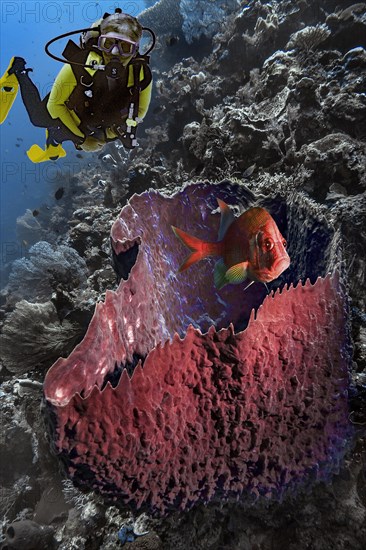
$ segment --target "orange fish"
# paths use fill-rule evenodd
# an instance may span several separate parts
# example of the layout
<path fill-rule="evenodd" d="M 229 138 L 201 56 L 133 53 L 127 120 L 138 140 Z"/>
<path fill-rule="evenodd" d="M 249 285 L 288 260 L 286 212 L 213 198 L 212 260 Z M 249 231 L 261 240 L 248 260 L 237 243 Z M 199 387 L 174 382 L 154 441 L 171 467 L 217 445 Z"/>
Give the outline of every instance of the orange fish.
<path fill-rule="evenodd" d="M 252 207 L 236 218 L 226 203 L 217 198 L 221 213 L 221 217 L 218 242 L 205 242 L 173 226 L 172 227 L 175 234 L 192 252 L 178 269 L 180 273 L 196 262 L 210 256 L 217 256 L 222 258 L 215 264 L 214 279 L 216 288 L 220 289 L 228 284 L 238 284 L 248 279 L 251 284 L 256 281 L 266 283 L 276 279 L 290 264 L 290 259 L 286 249 L 287 243 L 268 211 L 260 207 Z"/>

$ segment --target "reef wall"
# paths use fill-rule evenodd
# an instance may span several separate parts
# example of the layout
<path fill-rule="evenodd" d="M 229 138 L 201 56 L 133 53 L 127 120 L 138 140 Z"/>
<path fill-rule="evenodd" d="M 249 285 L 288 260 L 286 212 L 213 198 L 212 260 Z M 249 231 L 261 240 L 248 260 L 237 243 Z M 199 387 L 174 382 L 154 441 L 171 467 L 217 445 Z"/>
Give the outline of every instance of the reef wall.
<path fill-rule="evenodd" d="M 27 269 L 27 285 L 17 279 L 0 292 L 1 457 L 2 461 L 0 504 L 8 546 L 16 546 L 19 534 L 39 548 L 113 550 L 120 545 L 119 528 L 129 522 L 150 534 L 134 542 L 134 548 L 229 550 L 247 549 L 326 550 L 330 548 L 364 550 L 366 533 L 366 235 L 364 230 L 366 207 L 365 89 L 366 85 L 366 5 L 352 0 L 283 0 L 276 2 L 241 1 L 223 20 L 211 39 L 208 26 L 199 28 L 201 9 L 189 15 L 195 35 L 185 36 L 179 0 L 161 0 L 141 16 L 141 23 L 155 30 L 158 40 L 150 59 L 154 78 L 150 110 L 138 130 L 140 147 L 128 154 L 114 142 L 100 155 L 68 153 L 67 161 L 77 162 L 81 172 L 66 173 L 50 183 L 50 202 L 37 207 L 37 218 L 29 209 L 16 225 L 20 244 L 48 241 L 47 270 Z M 256 498 L 252 482 L 237 501 L 222 502 L 231 492 L 215 487 L 217 496 L 204 506 L 198 503 L 189 510 L 178 510 L 161 519 L 130 511 L 136 487 L 131 484 L 129 494 L 112 503 L 97 496 L 96 491 L 81 491 L 59 471 L 60 462 L 51 454 L 41 411 L 45 373 L 58 357 L 66 358 L 85 335 L 97 302 L 105 302 L 105 291 L 118 288 L 110 262 L 110 227 L 130 198 L 151 188 L 171 197 L 188 182 L 218 182 L 229 179 L 249 188 L 253 197 L 269 210 L 289 242 L 292 264 L 271 289 L 309 278 L 312 285 L 337 268 L 341 283 L 339 295 L 335 281 L 320 281 L 322 290 L 330 283 L 331 295 L 343 306 L 343 287 L 347 292 L 346 332 L 352 335 L 353 352 L 348 393 L 349 421 L 354 430 L 353 446 L 340 462 L 338 473 L 336 462 L 323 463 L 319 477 L 334 468 L 335 473 L 327 483 L 312 483 L 315 473 L 297 479 L 311 479 L 311 490 L 292 494 L 282 500 Z M 135 201 L 124 213 L 126 224 L 119 235 L 126 248 L 113 255 L 119 278 L 126 278 L 149 253 L 163 265 L 168 258 L 149 245 L 150 227 L 157 223 L 157 213 L 143 221 Z M 215 320 L 217 332 L 210 336 L 208 348 L 197 345 L 199 334 L 192 331 L 192 346 L 206 356 L 213 348 L 220 355 L 211 362 L 224 362 L 225 370 L 236 364 L 237 353 L 222 357 L 222 344 L 216 341 L 220 335 L 236 339 L 247 323 L 243 318 L 234 320 L 234 336 L 215 314 L 206 319 L 202 313 L 206 306 L 197 301 L 197 310 L 179 320 L 203 329 Z M 150 284 L 157 302 L 146 308 L 146 296 L 138 300 L 140 283 L 133 285 L 125 297 L 149 315 L 161 311 L 159 301 L 175 282 L 193 303 L 195 281 L 202 272 L 211 281 L 213 266 L 202 261 L 200 270 L 186 272 L 187 278 L 160 280 L 159 292 Z M 218 217 L 214 193 L 206 203 L 206 221 L 192 205 L 181 226 L 202 236 L 217 236 Z M 53 262 L 64 245 L 73 248 L 87 265 L 71 272 L 63 261 Z M 231 200 L 222 187 L 221 196 L 238 215 L 252 200 L 248 194 Z M 116 387 L 122 367 L 110 362 L 111 372 L 99 382 L 113 396 L 107 381 Z M 66 432 L 64 459 L 69 461 L 78 459 L 73 448 L 75 433 Z M 115 338 L 100 331 L 99 347 L 110 346 L 109 355 L 115 355 Z M 92 355 L 80 354 L 79 382 L 90 363 L 96 366 Z M 175 240 L 171 256 L 178 265 L 188 251 Z M 90 472 L 79 463 L 73 477 L 86 484 Z M 146 362 L 146 356 L 132 353 L 132 361 L 124 364 L 130 376 L 139 359 Z M 104 489 L 112 493 L 116 489 L 106 485 L 107 468 L 99 463 Z M 14 266 L 9 264 L 0 270 L 4 286 Z M 258 293 L 258 304 L 265 298 L 265 289 L 253 286 L 248 290 Z M 169 485 L 161 507 L 172 508 L 169 499 L 173 489 Z M 52 198 L 61 184 L 66 192 L 59 201 Z M 319 439 L 330 443 L 335 432 L 329 431 Z M 335 333 L 329 349 L 338 350 L 338 337 Z M 125 353 L 131 352 L 127 333 L 124 340 Z M 269 465 L 262 462 L 257 470 L 268 472 Z M 345 394 L 337 399 L 341 414 Z M 145 343 L 161 339 L 159 331 Z M 146 283 L 146 272 L 142 267 L 139 274 Z M 205 500 L 204 491 L 193 496 Z M 228 379 L 218 379 L 225 389 Z M 176 329 L 184 337 L 182 324 Z M 130 498 L 128 506 L 119 503 Z M 31 194 L 32 182 L 26 181 Z M 293 394 L 301 395 L 301 386 Z"/>

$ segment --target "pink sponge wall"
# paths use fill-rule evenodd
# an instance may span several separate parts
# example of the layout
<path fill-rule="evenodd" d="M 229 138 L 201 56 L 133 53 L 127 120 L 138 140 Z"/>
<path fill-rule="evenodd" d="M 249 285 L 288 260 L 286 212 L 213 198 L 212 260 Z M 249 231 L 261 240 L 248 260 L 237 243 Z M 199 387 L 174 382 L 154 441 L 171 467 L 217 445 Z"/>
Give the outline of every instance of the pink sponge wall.
<path fill-rule="evenodd" d="M 140 508 L 145 505 L 162 514 L 171 508 L 186 508 L 198 501 L 207 501 L 216 496 L 224 498 L 242 493 L 278 497 L 288 488 L 295 488 L 311 478 L 325 479 L 343 457 L 350 433 L 347 398 L 349 357 L 348 348 L 346 297 L 337 275 L 320 278 L 313 285 L 309 281 L 266 297 L 255 318 L 252 312 L 246 330 L 235 333 L 226 317 L 240 316 L 245 303 L 241 287 L 231 287 L 218 306 L 213 297 L 212 266 L 201 264 L 206 278 L 204 284 L 197 278 L 195 287 L 189 278 L 179 280 L 176 271 L 184 253 L 168 232 L 170 210 L 162 205 L 159 234 L 152 223 L 139 232 L 130 229 L 142 214 L 128 204 L 112 229 L 112 240 L 116 255 L 138 240 L 140 248 L 136 262 L 127 281 L 121 281 L 117 292 L 107 292 L 105 303 L 98 304 L 85 338 L 68 358 L 58 360 L 46 375 L 44 390 L 55 421 L 54 439 L 56 451 L 66 460 L 70 476 L 79 484 L 89 486 L 111 497 Z M 116 387 L 105 381 L 108 373 L 133 358 L 135 353 L 146 358 L 143 365 L 137 365 L 131 378 L 124 369 Z M 228 326 L 217 331 L 213 326 L 205 333 L 183 324 L 190 318 L 200 318 L 206 323 Z M 155 217 L 155 205 L 144 209 Z M 213 218 L 212 231 L 216 230 L 217 217 Z M 259 300 L 261 289 L 253 295 Z"/>

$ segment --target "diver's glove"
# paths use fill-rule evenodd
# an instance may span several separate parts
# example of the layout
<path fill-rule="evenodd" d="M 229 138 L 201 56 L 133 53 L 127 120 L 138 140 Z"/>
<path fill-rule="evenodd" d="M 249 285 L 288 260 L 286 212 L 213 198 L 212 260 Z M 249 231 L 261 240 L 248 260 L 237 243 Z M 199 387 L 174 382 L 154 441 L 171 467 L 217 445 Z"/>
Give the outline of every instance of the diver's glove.
<path fill-rule="evenodd" d="M 104 146 L 106 142 L 101 140 L 95 139 L 94 137 L 90 136 L 85 139 L 81 145 L 77 147 L 77 149 L 82 150 L 86 152 L 93 152 L 100 151 Z"/>
<path fill-rule="evenodd" d="M 72 139 L 72 143 L 73 142 L 76 149 L 78 150 L 82 150 L 82 146 L 85 141 L 88 138 L 84 137 L 81 137 L 74 135 Z"/>
<path fill-rule="evenodd" d="M 51 147 L 49 146 L 56 147 L 61 143 L 55 139 L 49 134 L 46 140 L 46 147 Z"/>
<path fill-rule="evenodd" d="M 29 72 L 33 72 L 33 69 L 29 68 L 25 68 L 26 62 L 24 58 L 20 57 L 14 57 L 13 62 L 11 66 L 8 70 L 8 75 L 15 74 L 16 78 L 17 77 L 22 74 L 26 74 Z"/>

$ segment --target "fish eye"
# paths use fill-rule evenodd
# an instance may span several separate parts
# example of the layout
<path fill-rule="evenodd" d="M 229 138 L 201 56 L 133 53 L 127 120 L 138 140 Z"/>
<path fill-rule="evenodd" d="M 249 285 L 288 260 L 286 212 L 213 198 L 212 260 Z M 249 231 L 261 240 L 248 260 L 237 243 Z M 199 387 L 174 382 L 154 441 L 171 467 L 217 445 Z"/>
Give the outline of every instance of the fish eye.
<path fill-rule="evenodd" d="M 283 240 L 283 244 L 282 242 L 284 248 L 287 248 L 287 241 L 285 240 Z"/>
<path fill-rule="evenodd" d="M 264 242 L 264 246 L 266 251 L 270 251 L 273 247 L 274 246 L 274 242 L 271 239 L 267 238 Z"/>

